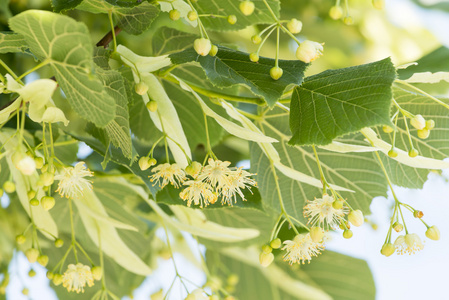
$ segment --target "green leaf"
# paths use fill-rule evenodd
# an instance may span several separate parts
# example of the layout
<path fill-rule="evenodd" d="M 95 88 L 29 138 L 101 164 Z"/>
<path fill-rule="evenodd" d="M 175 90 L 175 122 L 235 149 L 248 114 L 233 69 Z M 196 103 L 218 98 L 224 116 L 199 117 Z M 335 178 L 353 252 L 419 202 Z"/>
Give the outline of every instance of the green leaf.
<path fill-rule="evenodd" d="M 427 120 L 431 119 L 435 121 L 435 128 L 430 131 L 430 136 L 426 139 L 420 139 L 417 135 L 417 130 L 408 123 L 411 137 L 414 146 L 422 156 L 441 160 L 445 158 L 449 157 L 449 149 L 446 144 L 449 139 L 449 132 L 447 129 L 449 126 L 449 111 L 431 99 L 424 95 L 400 88 L 399 84 L 393 90 L 395 99 L 402 108 L 414 114 L 420 114 Z M 411 188 L 422 188 L 430 169 L 414 168 L 401 164 L 386 156 L 382 156 L 391 180 L 396 185 Z M 410 144 L 403 118 L 398 119 L 395 147 L 407 151 L 410 149 Z M 382 139 L 391 144 L 393 137 L 393 133 L 386 133 L 381 130 L 376 130 Z M 442 101 L 449 104 L 449 99 L 439 98 Z"/>
<path fill-rule="evenodd" d="M 165 204 L 170 205 L 178 205 L 187 206 L 187 202 L 182 200 L 179 196 L 179 194 L 183 189 L 177 189 L 170 185 L 159 191 L 156 196 L 156 202 Z M 259 210 L 263 210 L 261 198 L 260 194 L 257 188 L 252 188 L 250 191 L 246 189 L 242 192 L 247 200 L 243 202 L 240 196 L 237 197 L 237 202 L 233 203 L 233 207 L 246 208 L 250 208 Z M 218 209 L 227 208 L 230 206 L 221 204 L 221 198 L 220 196 L 216 203 L 207 206 L 203 208 L 203 210 L 212 209 Z M 192 205 L 191 208 L 199 208 L 198 206 Z"/>
<path fill-rule="evenodd" d="M 306 78 L 302 86 L 295 88 L 291 102 L 290 125 L 293 136 L 288 144 L 295 145 L 305 145 L 309 144 L 322 145 L 331 143 L 334 138 L 371 126 L 390 123 L 389 116 L 392 96 L 391 87 L 396 75 L 395 70 L 389 58 L 377 62 L 348 68 L 333 70 L 328 70 L 319 74 Z"/>
<path fill-rule="evenodd" d="M 9 33 L 4 33 L 0 32 L 0 53 L 23 52 L 29 48 L 29 47 L 23 36 L 19 34 Z"/>
<path fill-rule="evenodd" d="M 130 131 L 128 107 L 128 94 L 131 93 L 130 88 L 126 89 L 124 80 L 119 72 L 110 70 L 106 71 L 98 68 L 96 72 L 98 77 L 102 80 L 107 92 L 116 102 L 116 117 L 105 126 L 104 131 L 108 138 L 107 144 L 111 141 L 114 146 L 121 149 L 124 156 L 131 159 L 133 155 L 133 150 Z"/>
<path fill-rule="evenodd" d="M 269 10 L 262 0 L 253 0 L 255 7 L 254 13 L 249 16 L 246 16 L 242 14 L 239 8 L 240 0 L 212 0 L 208 1 L 199 1 L 194 5 L 199 14 L 216 14 L 222 16 L 236 15 L 238 21 L 233 26 L 227 22 L 227 18 L 220 18 L 206 17 L 201 19 L 204 26 L 208 29 L 219 31 L 232 30 L 238 30 L 254 24 L 263 24 L 274 23 L 275 21 Z M 280 5 L 280 1 L 276 0 L 266 0 L 277 17 L 279 17 Z"/>
<path fill-rule="evenodd" d="M 115 117 L 115 100 L 108 95 L 100 80 L 92 74 L 93 64 L 92 57 L 93 49 L 87 26 L 68 17 L 48 12 L 32 10 L 28 10 L 10 19 L 10 26 L 16 32 L 22 34 L 29 45 L 32 52 L 42 61 L 48 61 L 51 65 L 58 83 L 64 92 L 73 109 L 82 117 L 94 123 L 99 127 L 103 127 Z"/>
<path fill-rule="evenodd" d="M 418 64 L 411 65 L 404 69 L 398 69 L 397 71 L 399 79 L 407 79 L 411 77 L 415 73 L 426 72 L 430 72 L 434 73 L 439 72 L 446 72 L 449 68 L 449 49 L 443 46 L 442 46 L 424 56 L 415 62 Z"/>
<path fill-rule="evenodd" d="M 283 69 L 283 76 L 278 80 L 273 80 L 270 75 L 270 69 L 275 66 L 275 60 L 268 58 L 260 58 L 258 63 L 251 62 L 249 58 L 249 54 L 220 46 L 216 57 L 198 55 L 193 48 L 170 55 L 173 64 L 182 64 L 188 62 L 195 61 L 199 62 L 205 71 L 207 76 L 213 84 L 219 87 L 227 87 L 239 84 L 242 84 L 250 88 L 253 93 L 265 99 L 269 106 L 273 107 L 280 98 L 286 89 L 291 85 L 300 85 L 303 80 L 305 68 L 309 65 L 299 60 L 293 61 L 279 60 L 279 67 Z"/>
<path fill-rule="evenodd" d="M 339 192 L 350 204 L 355 209 L 360 209 L 366 214 L 370 213 L 369 207 L 373 198 L 377 196 L 386 196 L 387 183 L 383 174 L 373 153 L 336 153 L 316 147 L 326 180 L 330 183 L 355 191 L 355 193 L 345 192 Z M 281 142 L 272 144 L 279 154 L 282 163 L 288 167 L 298 170 L 305 174 L 319 179 L 320 175 L 312 148 L 307 146 L 288 146 L 287 142 L 290 138 L 286 114 L 280 109 L 276 109 L 266 114 L 268 118 L 261 122 L 262 128 L 264 133 L 279 140 Z M 322 189 L 297 181 L 285 176 L 279 171 L 275 169 L 280 187 L 280 193 L 287 212 L 302 222 L 307 222 L 303 215 L 303 209 L 308 199 L 321 198 Z M 257 174 L 256 178 L 264 205 L 267 205 L 280 212 L 280 203 L 274 175 L 268 159 L 257 144 L 251 143 L 250 151 L 251 155 L 251 172 Z M 361 134 L 347 136 L 337 141 L 351 144 L 368 146 Z M 269 117 L 273 114 L 279 115 L 275 117 Z"/>
<path fill-rule="evenodd" d="M 102 47 L 95 47 L 94 49 L 93 56 L 93 60 L 96 65 L 105 70 L 109 70 L 110 68 L 109 64 L 109 60 L 112 50 L 109 50 Z"/>
<path fill-rule="evenodd" d="M 192 46 L 194 41 L 197 37 L 197 35 L 179 31 L 178 30 L 166 27 L 162 27 L 155 33 L 152 39 L 153 55 L 158 56 L 165 54 L 171 53 L 176 51 L 180 51 Z"/>
<path fill-rule="evenodd" d="M 51 0 L 51 3 L 53 8 L 55 12 L 60 12 L 72 9 L 79 5 L 83 0 Z"/>
<path fill-rule="evenodd" d="M 118 20 L 117 25 L 126 32 L 137 36 L 147 30 L 159 13 L 159 9 L 155 6 L 145 1 L 140 4 L 141 5 L 127 7 L 117 6 L 102 0 L 84 0 L 80 5 L 75 8 L 93 13 L 107 13 L 111 12 Z"/>
<path fill-rule="evenodd" d="M 372 275 L 365 261 L 357 259 L 330 251 L 326 251 L 321 255 L 313 259 L 310 264 L 290 266 L 279 259 L 266 268 L 261 267 L 258 261 L 258 252 L 253 249 L 243 250 L 226 249 L 220 253 L 207 251 L 206 261 L 212 272 L 219 272 L 219 266 L 223 265 L 232 273 L 237 274 L 240 279 L 234 295 L 240 299 L 277 300 L 310 300 L 333 299 L 337 300 L 356 299 L 375 299 L 375 288 Z M 275 250 L 279 255 L 283 253 Z M 220 273 L 228 277 L 229 274 Z"/>

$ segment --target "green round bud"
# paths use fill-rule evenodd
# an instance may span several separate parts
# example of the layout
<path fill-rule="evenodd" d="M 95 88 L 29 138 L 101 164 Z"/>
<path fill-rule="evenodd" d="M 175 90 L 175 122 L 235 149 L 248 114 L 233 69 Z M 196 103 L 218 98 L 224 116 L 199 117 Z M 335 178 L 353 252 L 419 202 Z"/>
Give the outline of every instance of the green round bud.
<path fill-rule="evenodd" d="M 249 16 L 250 15 L 254 12 L 255 8 L 255 4 L 251 1 L 242 1 L 239 6 L 240 10 L 245 16 Z"/>
<path fill-rule="evenodd" d="M 156 112 L 158 106 L 156 101 L 152 100 L 150 100 L 146 105 L 147 109 L 152 112 Z"/>
<path fill-rule="evenodd" d="M 259 257 L 259 261 L 262 267 L 267 267 L 273 262 L 274 258 L 274 257 L 273 253 L 268 253 L 262 252 Z"/>
<path fill-rule="evenodd" d="M 48 263 L 49 259 L 50 258 L 46 255 L 41 255 L 37 258 L 37 262 L 44 267 L 46 267 Z"/>
<path fill-rule="evenodd" d="M 333 201 L 332 206 L 334 209 L 338 209 L 337 210 L 342 208 L 344 204 L 344 201 L 340 199 L 336 199 L 338 200 Z"/>
<path fill-rule="evenodd" d="M 425 129 L 430 130 L 434 128 L 435 126 L 435 121 L 430 119 L 431 120 L 426 120 L 426 122 Z"/>
<path fill-rule="evenodd" d="M 38 199 L 34 198 L 29 201 L 29 202 L 31 206 L 38 206 L 40 203 Z"/>
<path fill-rule="evenodd" d="M 353 18 L 350 16 L 348 16 L 343 19 L 344 24 L 349 25 L 353 25 L 354 21 L 353 23 Z"/>
<path fill-rule="evenodd" d="M 239 276 L 236 274 L 231 274 L 227 279 L 227 283 L 228 285 L 233 286 L 237 285 L 239 281 Z"/>
<path fill-rule="evenodd" d="M 234 15 L 229 15 L 227 19 L 228 23 L 232 25 L 234 25 L 237 21 L 237 17 Z"/>
<path fill-rule="evenodd" d="M 428 228 L 425 234 L 427 238 L 431 239 L 436 241 L 440 239 L 440 232 L 438 228 L 435 225 Z"/>
<path fill-rule="evenodd" d="M 15 184 L 13 183 L 15 182 L 9 181 L 5 181 L 3 185 L 3 187 L 4 191 L 5 191 L 10 194 L 14 192 L 15 192 L 16 188 Z"/>
<path fill-rule="evenodd" d="M 28 191 L 27 195 L 29 200 L 33 199 L 36 195 L 36 191 L 32 190 Z"/>
<path fill-rule="evenodd" d="M 41 157 L 35 157 L 34 160 L 36 165 L 36 169 L 41 169 L 43 167 L 44 163 L 44 159 Z"/>
<path fill-rule="evenodd" d="M 287 27 L 289 31 L 293 34 L 297 34 L 302 30 L 302 26 L 303 26 L 302 22 L 296 19 L 297 18 L 292 18 L 287 24 Z"/>
<path fill-rule="evenodd" d="M 39 251 L 38 250 L 34 248 L 31 248 L 27 250 L 26 249 L 25 254 L 27 258 L 30 263 L 34 263 L 36 262 L 39 255 Z"/>
<path fill-rule="evenodd" d="M 148 157 L 144 156 L 140 158 L 138 162 L 139 166 L 142 171 L 144 171 L 151 167 L 151 164 L 149 162 L 150 158 Z"/>
<path fill-rule="evenodd" d="M 398 152 L 394 149 L 392 149 L 388 151 L 388 156 L 394 158 L 398 156 Z"/>
<path fill-rule="evenodd" d="M 187 15 L 187 16 L 190 21 L 194 21 L 198 19 L 198 15 L 196 11 L 190 11 Z"/>
<path fill-rule="evenodd" d="M 49 186 L 53 184 L 54 180 L 54 173 L 53 173 L 48 170 L 40 175 L 40 179 L 42 182 L 44 186 Z"/>
<path fill-rule="evenodd" d="M 394 131 L 393 128 L 387 125 L 384 125 L 382 128 L 382 130 L 386 133 L 390 133 Z"/>
<path fill-rule="evenodd" d="M 414 157 L 418 156 L 419 153 L 418 152 L 416 149 L 412 148 L 408 153 L 409 157 L 415 158 Z"/>
<path fill-rule="evenodd" d="M 275 238 L 277 239 L 272 240 L 270 243 L 271 248 L 276 249 L 278 249 L 282 246 L 282 242 L 280 238 Z"/>
<path fill-rule="evenodd" d="M 197 53 L 198 54 L 202 56 L 207 56 L 209 53 L 212 47 L 211 41 L 209 39 L 205 38 L 199 38 L 194 41 L 194 48 Z"/>
<path fill-rule="evenodd" d="M 53 282 L 55 286 L 57 286 L 61 284 L 63 280 L 63 276 L 60 274 L 54 274 L 53 278 Z"/>
<path fill-rule="evenodd" d="M 270 69 L 270 77 L 271 75 L 272 79 L 277 80 L 281 78 L 283 74 L 283 70 L 281 68 L 277 67 L 274 67 Z"/>
<path fill-rule="evenodd" d="M 343 15 L 343 9 L 339 6 L 334 6 L 330 8 L 329 15 L 332 19 L 336 20 L 340 19 Z"/>
<path fill-rule="evenodd" d="M 348 229 L 344 230 L 343 235 L 343 236 L 345 239 L 349 239 L 353 236 L 353 232 L 351 230 Z"/>
<path fill-rule="evenodd" d="M 149 164 L 152 166 L 157 164 L 157 160 L 155 158 L 151 158 L 149 161 Z"/>
<path fill-rule="evenodd" d="M 252 43 L 256 44 L 256 45 L 261 43 L 262 39 L 260 35 L 253 35 L 251 38 Z"/>
<path fill-rule="evenodd" d="M 428 138 L 430 134 L 430 130 L 426 129 L 421 129 L 423 130 L 417 130 L 417 134 L 419 138 L 423 139 L 427 139 Z"/>
<path fill-rule="evenodd" d="M 29 289 L 27 288 L 23 288 L 22 291 L 23 296 L 24 295 L 28 295 L 29 293 Z"/>
<path fill-rule="evenodd" d="M 348 221 L 357 227 L 361 226 L 364 222 L 364 216 L 361 210 L 352 210 L 348 215 Z"/>
<path fill-rule="evenodd" d="M 424 214 L 422 211 L 416 210 L 413 212 L 413 216 L 416 218 L 421 218 L 425 215 Z"/>
<path fill-rule="evenodd" d="M 171 9 L 173 10 L 169 11 L 169 16 L 171 20 L 176 21 L 180 19 L 181 15 L 180 11 L 176 9 Z"/>
<path fill-rule="evenodd" d="M 213 57 L 216 56 L 217 52 L 218 54 L 218 47 L 216 45 L 212 45 L 211 48 L 210 52 L 209 50 L 209 55 Z"/>
<path fill-rule="evenodd" d="M 63 240 L 58 238 L 58 239 L 55 240 L 54 244 L 56 248 L 60 248 L 64 245 L 64 241 Z"/>
<path fill-rule="evenodd" d="M 48 211 L 48 210 L 52 209 L 55 205 L 55 199 L 53 197 L 49 196 L 45 196 L 41 198 L 41 205 L 44 209 Z"/>
<path fill-rule="evenodd" d="M 28 276 L 30 277 L 34 277 L 36 275 L 36 271 L 34 269 L 30 269 L 29 273 L 28 271 Z"/>
<path fill-rule="evenodd" d="M 396 250 L 394 245 L 390 243 L 387 243 L 383 245 L 380 252 L 381 252 L 381 254 L 387 257 L 391 256 L 395 251 Z"/>
<path fill-rule="evenodd" d="M 102 278 L 103 274 L 103 272 L 101 266 L 96 266 L 92 267 L 91 271 L 94 279 L 96 280 L 100 280 Z"/>
<path fill-rule="evenodd" d="M 251 53 L 249 56 L 250 60 L 253 62 L 258 62 L 259 60 L 259 55 L 256 53 Z"/>
<path fill-rule="evenodd" d="M 262 251 L 265 253 L 271 253 L 273 249 L 269 245 L 265 245 L 263 246 L 262 247 Z"/>
<path fill-rule="evenodd" d="M 145 95 L 147 93 L 148 89 L 148 85 L 145 83 L 141 81 L 142 82 L 137 83 L 135 86 L 135 92 L 140 95 Z"/>
<path fill-rule="evenodd" d="M 18 235 L 17 235 L 15 239 L 17 244 L 19 244 L 20 245 L 25 243 L 26 239 L 26 237 L 22 234 Z"/>
<path fill-rule="evenodd" d="M 401 223 L 397 222 L 396 221 L 393 225 L 393 229 L 397 232 L 399 233 L 400 232 L 403 230 L 403 225 Z"/>
<path fill-rule="evenodd" d="M 49 271 L 47 271 L 46 276 L 48 279 L 52 280 L 53 279 L 55 274 L 53 272 Z"/>

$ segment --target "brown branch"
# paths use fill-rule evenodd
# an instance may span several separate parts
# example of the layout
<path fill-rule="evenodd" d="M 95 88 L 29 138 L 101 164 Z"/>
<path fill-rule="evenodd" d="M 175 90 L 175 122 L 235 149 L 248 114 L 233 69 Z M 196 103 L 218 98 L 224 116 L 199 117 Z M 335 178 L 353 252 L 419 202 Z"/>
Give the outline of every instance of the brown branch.
<path fill-rule="evenodd" d="M 97 47 L 101 47 L 108 48 L 109 43 L 113 40 L 112 30 L 106 34 L 96 45 Z M 114 27 L 115 35 L 116 36 L 123 30 L 117 26 Z"/>

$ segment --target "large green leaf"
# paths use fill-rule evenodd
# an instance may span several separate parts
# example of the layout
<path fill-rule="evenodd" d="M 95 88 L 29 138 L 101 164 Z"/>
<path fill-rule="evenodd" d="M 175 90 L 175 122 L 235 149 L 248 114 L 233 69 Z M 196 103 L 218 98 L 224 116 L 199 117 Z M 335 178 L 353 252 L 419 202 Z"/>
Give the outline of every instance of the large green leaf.
<path fill-rule="evenodd" d="M 258 63 L 251 62 L 249 58 L 249 54 L 220 46 L 216 56 L 201 56 L 197 54 L 193 48 L 177 53 L 169 55 L 174 64 L 182 64 L 188 62 L 195 61 L 199 62 L 205 71 L 207 76 L 213 84 L 219 87 L 227 87 L 239 84 L 242 84 L 250 88 L 253 93 L 265 99 L 265 100 L 271 108 L 281 97 L 286 88 L 292 85 L 300 85 L 303 80 L 305 68 L 309 65 L 299 60 L 293 61 L 279 60 L 279 67 L 283 69 L 283 76 L 278 80 L 273 80 L 270 75 L 270 70 L 275 64 L 275 60 L 268 58 L 260 58 Z"/>
<path fill-rule="evenodd" d="M 122 29 L 131 34 L 138 35 L 147 30 L 159 13 L 159 9 L 155 6 L 145 1 L 136 6 L 125 7 L 113 5 L 104 0 L 84 0 L 80 5 L 75 8 L 93 13 L 107 13 L 111 12 L 118 20 L 117 25 Z"/>
<path fill-rule="evenodd" d="M 68 17 L 44 11 L 29 10 L 14 17 L 10 20 L 10 27 L 16 32 L 22 34 L 29 45 L 31 52 L 42 61 L 48 61 L 51 65 L 58 83 L 64 92 L 73 109 L 82 117 L 92 122 L 99 127 L 103 127 L 115 118 L 115 100 L 108 95 L 101 81 L 92 73 L 93 67 L 92 55 L 93 48 L 89 32 L 86 26 Z"/>
<path fill-rule="evenodd" d="M 390 109 L 392 96 L 391 87 L 396 75 L 394 67 L 389 58 L 380 61 L 364 65 L 334 70 L 328 70 L 319 74 L 306 78 L 302 86 L 295 88 L 291 102 L 290 125 L 293 136 L 289 143 L 293 145 L 305 145 L 310 144 L 323 145 L 331 143 L 334 138 L 371 126 L 382 124 L 390 124 Z"/>
<path fill-rule="evenodd" d="M 369 214 L 369 207 L 373 198 L 377 196 L 386 196 L 387 183 L 375 157 L 372 153 L 339 153 L 317 148 L 318 153 L 326 180 L 330 183 L 355 191 L 355 193 L 347 192 L 341 192 L 342 196 L 347 199 L 351 206 L 362 210 L 365 214 Z M 270 162 L 258 145 L 253 143 L 250 148 L 251 156 L 251 171 L 257 174 L 256 178 L 264 204 L 274 208 L 275 210 L 280 211 L 280 203 L 273 170 L 275 170 L 280 187 L 280 193 L 287 212 L 299 220 L 306 222 L 303 215 L 303 208 L 308 200 L 321 197 L 322 189 L 291 179 L 275 169 L 270 167 Z M 288 146 L 287 142 L 290 138 L 286 113 L 282 114 L 280 109 L 276 109 L 265 115 L 269 118 L 262 122 L 262 128 L 266 135 L 274 137 L 281 142 L 272 144 L 278 152 L 282 163 L 288 167 L 298 170 L 308 175 L 320 179 L 320 174 L 311 147 L 305 146 Z M 352 144 L 368 146 L 359 135 L 352 135 L 338 141 Z M 277 114 L 277 117 L 270 117 L 271 114 Z"/>
<path fill-rule="evenodd" d="M 402 108 L 414 114 L 420 114 L 426 119 L 433 119 L 435 122 L 435 128 L 431 130 L 430 135 L 427 139 L 420 139 L 417 135 L 417 130 L 408 123 L 412 141 L 414 146 L 422 156 L 437 159 L 443 159 L 449 157 L 449 147 L 447 147 L 449 136 L 449 132 L 447 129 L 449 126 L 449 110 L 422 94 L 400 88 L 404 86 L 399 84 L 393 89 L 395 99 Z M 392 159 L 382 156 L 392 182 L 397 185 L 410 188 L 421 188 L 426 180 L 430 169 L 413 168 L 399 163 Z M 400 149 L 407 151 L 411 148 L 403 117 L 398 120 L 395 146 Z M 391 144 L 393 137 L 393 133 L 386 133 L 381 130 L 376 130 L 382 139 Z M 449 104 L 449 99 L 440 98 L 441 101 Z"/>
<path fill-rule="evenodd" d="M 10 33 L 4 33 L 0 32 L 0 53 L 23 52 L 27 49 L 29 48 L 27 43 L 22 35 L 18 34 Z"/>
<path fill-rule="evenodd" d="M 397 72 L 400 79 L 407 79 L 415 73 L 424 72 L 431 72 L 433 73 L 442 71 L 447 72 L 449 68 L 449 48 L 442 46 L 424 56 L 418 60 L 417 60 L 415 65 L 411 65 L 404 69 L 398 69 Z"/>
<path fill-rule="evenodd" d="M 233 25 L 229 24 L 226 18 L 221 18 L 205 17 L 201 19 L 204 26 L 208 29 L 219 31 L 228 30 L 235 30 L 242 29 L 250 25 L 257 24 L 261 24 L 274 23 L 275 21 L 269 10 L 262 0 L 253 0 L 255 7 L 254 13 L 249 16 L 246 16 L 242 14 L 239 8 L 240 0 L 212 0 L 208 1 L 199 1 L 194 5 L 199 14 L 207 14 L 205 15 L 215 14 L 223 16 L 235 15 L 237 18 L 237 23 Z M 280 5 L 280 1 L 276 0 L 268 0 L 267 2 L 277 17 L 279 17 Z"/>
<path fill-rule="evenodd" d="M 375 288 L 373 278 L 366 262 L 364 261 L 330 251 L 326 251 L 318 257 L 313 259 L 311 264 L 291 267 L 285 262 L 277 260 L 267 268 L 262 268 L 258 263 L 258 253 L 255 251 L 230 249 L 219 253 L 207 251 L 207 263 L 213 272 L 223 265 L 231 272 L 237 274 L 240 279 L 234 295 L 240 299 L 277 300 L 310 300 L 333 299 L 338 300 L 375 299 Z"/>
<path fill-rule="evenodd" d="M 82 2 L 84 0 L 51 0 L 51 3 L 55 12 L 59 12 L 72 9 L 74 8 Z"/>
<path fill-rule="evenodd" d="M 194 41 L 197 37 L 197 35 L 192 34 L 176 30 L 176 29 L 166 27 L 162 27 L 155 33 L 152 39 L 153 55 L 158 56 L 165 54 L 171 53 L 175 51 L 180 51 L 192 46 Z"/>

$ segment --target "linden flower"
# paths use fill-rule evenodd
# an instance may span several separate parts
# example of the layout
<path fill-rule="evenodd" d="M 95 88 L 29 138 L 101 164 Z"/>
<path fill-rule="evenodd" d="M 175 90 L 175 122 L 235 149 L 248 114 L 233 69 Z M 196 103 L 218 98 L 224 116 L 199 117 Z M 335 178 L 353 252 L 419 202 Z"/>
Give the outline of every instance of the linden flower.
<path fill-rule="evenodd" d="M 300 44 L 296 52 L 296 57 L 300 60 L 306 63 L 309 63 L 320 57 L 322 54 L 323 48 L 322 44 L 315 42 L 307 40 Z"/>
<path fill-rule="evenodd" d="M 59 180 L 58 189 L 56 190 L 62 197 L 73 198 L 77 196 L 82 193 L 85 188 L 91 189 L 92 187 L 91 181 L 83 178 L 87 176 L 92 177 L 94 173 L 87 169 L 84 162 L 78 162 L 74 167 L 70 167 L 64 168 L 62 172 L 54 177 L 55 180 Z"/>
<path fill-rule="evenodd" d="M 308 204 L 304 208 L 304 216 L 308 218 L 308 224 L 312 224 L 314 226 L 318 223 L 320 227 L 324 228 L 326 223 L 327 228 L 335 228 L 340 222 L 344 216 L 348 211 L 347 207 L 343 207 L 339 209 L 335 209 L 332 205 L 334 201 L 334 197 L 324 194 L 322 198 L 316 199 L 313 201 L 308 201 Z"/>
<path fill-rule="evenodd" d="M 221 191 L 222 195 L 222 204 L 226 203 L 232 207 L 232 204 L 237 202 L 237 194 L 241 197 L 243 201 L 246 201 L 245 196 L 241 190 L 246 188 L 250 190 L 250 186 L 256 186 L 257 182 L 253 179 L 249 178 L 252 174 L 246 171 L 239 167 L 236 171 L 232 171 L 228 176 L 227 181 L 222 187 Z"/>
<path fill-rule="evenodd" d="M 423 250 L 424 246 L 420 238 L 417 234 L 406 234 L 405 236 L 403 235 L 398 236 L 393 245 L 397 248 L 398 254 L 402 255 L 406 253 L 410 254 L 409 255 L 413 254 L 418 251 Z"/>
<path fill-rule="evenodd" d="M 86 284 L 90 287 L 94 285 L 94 279 L 90 267 L 79 263 L 75 265 L 69 263 L 67 271 L 63 275 L 63 286 L 70 292 L 74 291 L 78 293 L 84 292 L 84 288 Z"/>
<path fill-rule="evenodd" d="M 202 173 L 198 179 L 202 181 L 203 179 L 207 182 L 213 187 L 217 187 L 217 189 L 221 189 L 225 185 L 228 183 L 228 176 L 232 171 L 228 167 L 230 164 L 229 160 L 224 162 L 219 160 L 215 160 L 209 157 L 208 165 L 204 167 Z"/>
<path fill-rule="evenodd" d="M 182 168 L 175 164 L 164 163 L 153 168 L 152 171 L 154 174 L 150 177 L 150 181 L 153 182 L 155 181 L 159 186 L 159 187 L 163 188 L 169 183 L 178 188 L 180 187 L 185 179 L 185 172 Z"/>
<path fill-rule="evenodd" d="M 286 254 L 283 256 L 285 261 L 289 261 L 290 266 L 295 263 L 301 263 L 305 264 L 306 259 L 309 263 L 313 256 L 318 256 L 324 248 L 324 245 L 321 243 L 317 243 L 312 240 L 309 233 L 305 234 L 300 234 L 296 236 L 293 241 L 289 240 L 284 241 L 285 246 L 281 250 L 286 250 Z"/>
<path fill-rule="evenodd" d="M 185 201 L 187 200 L 187 204 L 190 208 L 192 201 L 196 205 L 200 205 L 201 208 L 208 205 L 216 202 L 218 197 L 217 194 L 212 192 L 211 187 L 208 183 L 201 181 L 195 180 L 195 181 L 192 180 L 184 182 L 184 185 L 190 186 L 186 188 L 179 194 L 181 199 Z"/>

